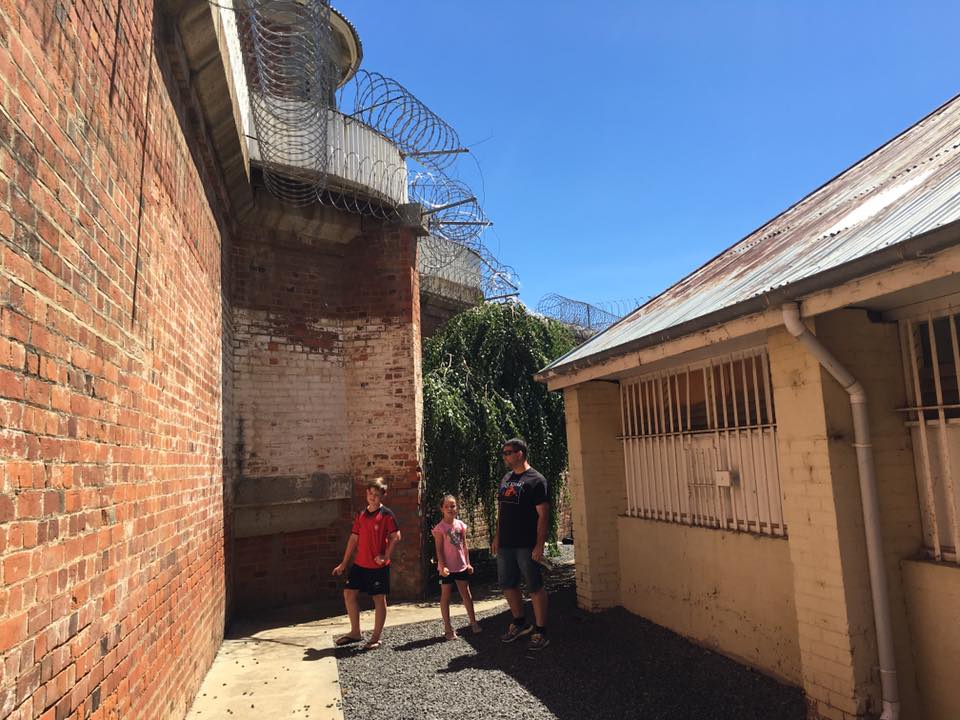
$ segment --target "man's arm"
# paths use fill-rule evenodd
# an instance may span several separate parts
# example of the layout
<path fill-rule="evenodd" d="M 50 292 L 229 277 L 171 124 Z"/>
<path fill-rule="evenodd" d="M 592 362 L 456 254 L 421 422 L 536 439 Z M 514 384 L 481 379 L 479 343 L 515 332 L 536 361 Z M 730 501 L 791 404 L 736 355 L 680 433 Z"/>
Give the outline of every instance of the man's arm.
<path fill-rule="evenodd" d="M 342 562 L 334 568 L 332 574 L 337 575 L 341 575 L 348 566 L 349 561 L 358 544 L 358 535 L 351 533 L 344 554 Z"/>
<path fill-rule="evenodd" d="M 535 506 L 538 515 L 537 522 L 537 532 L 536 543 L 532 551 L 531 556 L 533 560 L 539 562 L 543 558 L 545 542 L 549 531 L 550 517 L 550 506 L 548 502 L 544 502 Z"/>

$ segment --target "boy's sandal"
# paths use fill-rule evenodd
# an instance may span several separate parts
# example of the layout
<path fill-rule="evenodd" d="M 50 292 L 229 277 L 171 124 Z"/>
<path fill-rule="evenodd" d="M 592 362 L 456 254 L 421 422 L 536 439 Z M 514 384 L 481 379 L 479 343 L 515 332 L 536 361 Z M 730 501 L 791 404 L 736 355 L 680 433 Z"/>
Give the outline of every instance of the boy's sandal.
<path fill-rule="evenodd" d="M 362 640 L 362 637 L 353 637 L 348 635 L 344 635 L 334 639 L 334 645 L 340 647 L 359 642 Z"/>
<path fill-rule="evenodd" d="M 363 647 L 367 650 L 372 650 L 381 647 L 382 643 L 380 640 L 375 641 L 372 640 L 367 642 Z"/>

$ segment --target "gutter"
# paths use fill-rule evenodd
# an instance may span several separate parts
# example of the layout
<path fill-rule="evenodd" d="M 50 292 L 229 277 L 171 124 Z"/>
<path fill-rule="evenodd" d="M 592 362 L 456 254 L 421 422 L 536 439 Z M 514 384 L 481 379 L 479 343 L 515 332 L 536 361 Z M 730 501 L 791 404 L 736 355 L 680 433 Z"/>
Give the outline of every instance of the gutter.
<path fill-rule="evenodd" d="M 960 243 L 960 221 L 955 221 L 923 234 L 901 241 L 877 251 L 825 271 L 770 290 L 764 293 L 649 335 L 592 354 L 587 357 L 564 364 L 564 358 L 577 351 L 576 347 L 534 375 L 534 379 L 544 383 L 555 377 L 569 374 L 601 363 L 606 360 L 667 342 L 748 315 L 762 312 L 805 295 L 828 289 L 894 266 L 906 261 L 923 259 Z"/>
<path fill-rule="evenodd" d="M 900 708 L 887 577 L 883 555 L 879 505 L 865 389 L 836 359 L 809 330 L 800 318 L 800 307 L 795 301 L 782 305 L 783 320 L 787 331 L 801 343 L 849 394 L 854 428 L 854 438 L 865 529 L 865 535 L 881 677 L 882 707 L 881 720 L 897 720 L 900 716 Z"/>

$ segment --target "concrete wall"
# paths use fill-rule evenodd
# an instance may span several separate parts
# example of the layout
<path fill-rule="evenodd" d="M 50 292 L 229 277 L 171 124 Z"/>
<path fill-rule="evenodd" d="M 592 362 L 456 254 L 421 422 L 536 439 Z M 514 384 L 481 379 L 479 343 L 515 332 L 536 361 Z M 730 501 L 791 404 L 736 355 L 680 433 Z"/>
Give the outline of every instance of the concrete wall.
<path fill-rule="evenodd" d="M 224 616 L 223 500 L 221 454 L 221 233 L 206 197 L 214 190 L 194 162 L 179 121 L 185 110 L 174 102 L 152 34 L 152 2 L 18 2 L 0 6 L 0 467 L 0 718 L 182 717 L 222 639 Z"/>
<path fill-rule="evenodd" d="M 338 583 L 329 572 L 341 559 L 352 515 L 364 505 L 363 481 L 382 474 L 391 488 L 385 503 L 397 513 L 405 538 L 398 551 L 392 582 L 395 597 L 417 598 L 423 585 L 419 520 L 421 400 L 420 396 L 418 288 L 415 267 L 416 242 L 410 231 L 370 223 L 362 229 L 358 218 L 328 212 L 328 222 L 318 224 L 316 236 L 264 228 L 249 228 L 234 246 L 234 330 L 236 463 L 236 598 L 238 611 L 336 598 Z"/>
<path fill-rule="evenodd" d="M 960 567 L 923 561 L 903 561 L 903 588 L 909 615 L 909 627 L 916 670 L 916 678 L 922 700 L 922 717 L 926 720 L 954 720 L 960 716 L 960 683 L 957 679 L 957 670 L 960 666 L 960 623 L 957 618 L 960 607 Z"/>
<path fill-rule="evenodd" d="M 729 532 L 622 516 L 618 520 L 621 585 L 621 603 L 624 608 L 700 643 L 794 684 L 800 684 L 801 675 L 793 580 L 788 545 L 784 539 Z"/>

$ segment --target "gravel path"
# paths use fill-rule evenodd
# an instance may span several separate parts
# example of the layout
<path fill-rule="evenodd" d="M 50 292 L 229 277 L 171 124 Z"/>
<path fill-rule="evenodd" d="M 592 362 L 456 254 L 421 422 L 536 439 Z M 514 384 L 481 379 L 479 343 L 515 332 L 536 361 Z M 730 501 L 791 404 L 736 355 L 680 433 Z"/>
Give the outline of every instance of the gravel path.
<path fill-rule="evenodd" d="M 806 716 L 802 692 L 688 642 L 673 633 L 619 609 L 596 614 L 582 612 L 576 607 L 572 565 L 556 569 L 551 578 L 551 646 L 539 652 L 527 651 L 525 639 L 506 645 L 497 639 L 510 620 L 507 611 L 480 616 L 484 633 L 476 637 L 461 627 L 459 640 L 443 642 L 440 620 L 386 629 L 382 648 L 368 652 L 350 648 L 336 651 L 346 720 L 426 720 L 480 718 L 587 720 L 598 718 L 642 718 L 646 720 L 802 720 Z"/>

